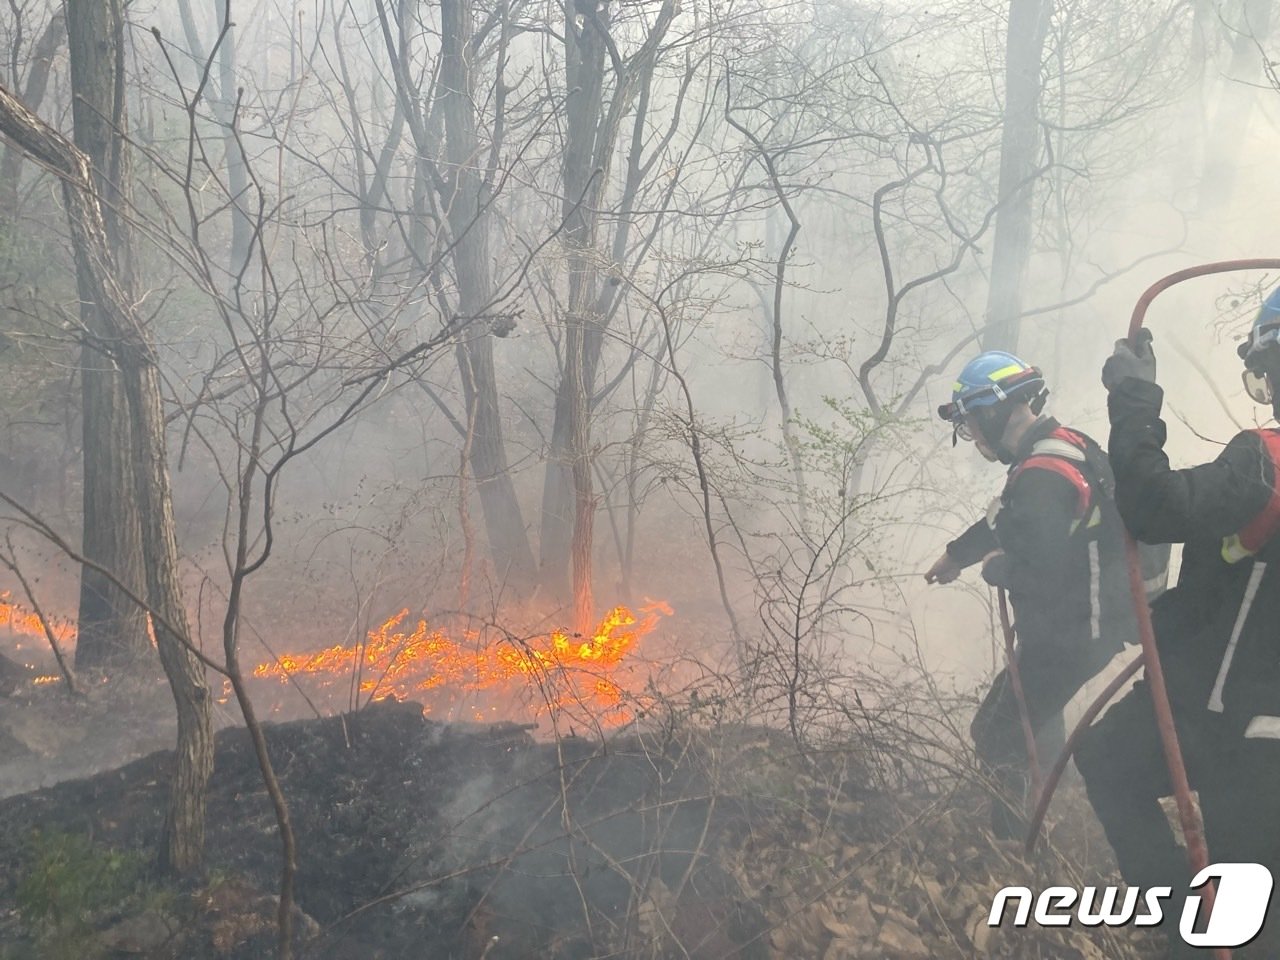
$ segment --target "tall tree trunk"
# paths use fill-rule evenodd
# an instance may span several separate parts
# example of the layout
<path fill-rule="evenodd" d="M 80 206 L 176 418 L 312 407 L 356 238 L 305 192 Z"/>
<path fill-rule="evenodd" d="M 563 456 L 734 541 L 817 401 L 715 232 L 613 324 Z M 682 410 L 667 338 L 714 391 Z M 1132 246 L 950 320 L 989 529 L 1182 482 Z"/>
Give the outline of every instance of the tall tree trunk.
<path fill-rule="evenodd" d="M 231 275 L 230 284 L 234 285 L 236 275 L 245 267 L 250 253 L 253 225 L 244 204 L 249 185 L 247 164 L 235 133 L 238 90 L 235 78 L 237 53 L 237 44 L 234 24 L 228 22 L 229 0 L 214 0 L 217 32 L 214 42 L 220 41 L 215 52 L 219 95 L 208 99 L 214 115 L 222 126 L 224 161 L 231 207 L 232 234 L 228 251 L 227 265 Z M 196 76 L 202 75 L 209 58 L 201 33 L 201 27 L 189 0 L 177 0 L 178 11 Z"/>
<path fill-rule="evenodd" d="M 202 666 L 192 651 L 178 571 L 178 555 L 164 437 L 165 430 L 155 353 L 135 312 L 130 240 L 125 224 L 128 175 L 124 135 L 123 21 L 118 0 L 69 0 L 67 11 L 72 64 L 76 134 L 87 146 L 82 153 L 15 102 L 10 102 L 10 136 L 23 136 L 23 146 L 65 174 L 64 188 L 76 257 L 77 278 L 87 332 L 85 382 L 102 388 L 100 395 L 86 391 L 86 554 L 91 560 L 89 531 L 106 532 L 130 566 L 122 567 L 119 556 L 102 562 L 131 591 L 143 582 L 161 659 L 174 697 L 178 722 L 175 764 L 160 860 L 164 868 L 187 873 L 199 866 L 203 853 L 206 788 L 213 761 L 211 701 Z M 137 621 L 136 635 L 145 650 L 145 632 L 137 605 L 120 597 Z M 90 451 L 110 457 L 110 478 L 101 476 L 102 463 L 89 467 Z M 88 513 L 90 505 L 115 523 L 112 527 L 96 526 Z M 89 433 L 106 405 L 102 433 Z M 118 596 L 119 586 L 107 585 Z"/>
<path fill-rule="evenodd" d="M 1244 0 L 1239 6 L 1240 14 L 1231 43 L 1231 59 L 1227 69 L 1206 147 L 1206 157 L 1198 203 L 1200 214 L 1207 215 L 1231 200 L 1242 147 L 1246 139 L 1258 84 L 1263 74 L 1263 47 L 1271 31 L 1273 0 Z"/>
<path fill-rule="evenodd" d="M 249 257 L 253 226 L 245 208 L 246 196 L 249 184 L 247 168 L 240 144 L 236 135 L 238 91 L 235 78 L 237 49 L 234 25 L 226 21 L 231 5 L 225 0 L 220 0 L 214 4 L 217 10 L 219 33 L 223 36 L 218 52 L 220 98 L 216 105 L 218 118 L 222 124 L 228 189 L 232 206 L 232 234 L 229 252 L 229 268 L 232 278 L 244 269 Z"/>
<path fill-rule="evenodd" d="M 569 592 L 569 553 L 574 524 L 572 476 L 568 461 L 569 437 L 568 397 L 562 369 L 555 400 L 552 430 L 544 478 L 540 516 L 539 555 L 539 577 L 542 587 L 552 597 L 563 599 Z"/>
<path fill-rule="evenodd" d="M 563 598 L 572 558 L 575 618 L 581 618 L 584 605 L 579 593 L 590 588 L 589 572 L 580 566 L 590 561 L 591 547 L 575 540 L 591 534 L 583 518 L 593 501 L 589 456 L 591 400 L 594 384 L 595 362 L 599 320 L 594 311 L 597 283 L 595 244 L 599 201 L 605 171 L 595 165 L 600 134 L 606 48 L 602 31 L 606 28 L 608 9 L 602 6 L 590 15 L 596 22 L 578 16 L 576 4 L 565 4 L 565 32 L 567 103 L 567 130 L 562 164 L 564 229 L 569 284 L 563 363 L 556 402 L 551 449 L 544 486 L 540 567 L 544 587 Z"/>
<path fill-rule="evenodd" d="M 112 572 L 119 583 L 140 596 L 144 581 L 140 523 L 132 473 L 130 424 L 121 375 L 115 364 L 109 324 L 93 294 L 92 278 L 76 270 L 85 337 L 81 359 L 84 477 L 83 500 L 83 555 Z M 118 282 L 126 298 L 133 295 L 129 234 L 126 224 L 128 171 L 122 131 L 124 126 L 123 23 L 120 0 L 68 0 L 67 11 L 75 142 L 92 164 L 95 188 L 104 201 L 102 215 L 108 243 L 117 255 Z M 96 570 L 82 569 L 76 668 L 102 668 L 147 654 L 145 614 L 116 584 Z"/>
<path fill-rule="evenodd" d="M 466 354 L 465 362 L 461 362 L 470 423 L 475 423 L 470 446 L 471 472 L 479 494 L 491 556 L 498 581 L 518 593 L 527 592 L 536 582 L 536 566 L 522 510 L 516 496 L 507 458 L 500 415 L 491 335 L 476 329 L 458 349 Z"/>
<path fill-rule="evenodd" d="M 563 598 L 571 562 L 573 566 L 574 607 L 580 620 L 589 603 L 592 524 L 586 514 L 596 508 L 592 482 L 591 418 L 596 397 L 595 381 L 616 291 L 600 285 L 600 265 L 605 256 L 597 246 L 602 203 L 622 121 L 643 89 L 645 98 L 637 113 L 643 115 L 658 49 L 676 13 L 675 0 L 664 0 L 640 49 L 623 61 L 609 39 L 610 22 L 608 5 L 566 0 L 565 7 L 566 135 L 562 159 L 564 239 L 567 256 L 568 289 L 564 347 L 543 496 L 540 574 L 544 588 Z M 614 266 L 625 258 L 629 219 L 641 171 L 639 156 L 644 137 L 642 118 L 638 115 L 621 205 L 612 212 L 618 223 L 612 255 Z M 610 97 L 604 97 L 606 53 L 615 73 Z"/>
<path fill-rule="evenodd" d="M 626 484 L 627 502 L 624 546 L 620 563 L 621 588 L 623 601 L 629 604 L 633 602 L 634 553 L 638 532 L 638 525 L 641 495 L 640 488 L 641 454 L 663 379 L 663 365 L 654 359 L 651 364 L 638 420 L 630 442 L 626 466 Z"/>
<path fill-rule="evenodd" d="M 213 766 L 213 737 L 210 695 L 203 666 L 191 651 L 186 609 L 178 573 L 178 552 L 169 478 L 160 389 L 154 349 L 144 338 L 136 316 L 124 316 L 130 324 L 122 338 L 121 362 L 132 415 L 137 494 L 142 514 L 142 538 L 146 569 L 148 602 L 159 616 L 153 622 L 160 656 L 174 698 L 178 724 L 174 765 L 160 857 L 162 869 L 188 874 L 202 865 L 207 785 Z"/>
<path fill-rule="evenodd" d="M 540 573 L 543 587 L 562 600 L 568 590 L 578 616 L 589 607 L 592 523 L 586 518 L 595 506 L 592 472 L 591 427 L 592 403 L 603 333 L 600 314 L 594 310 L 594 293 L 598 283 L 597 254 L 589 245 L 569 250 L 570 301 L 565 316 L 564 366 L 558 386 L 550 456 L 544 481 Z"/>
<path fill-rule="evenodd" d="M 992 244 L 991 276 L 986 314 L 987 328 L 982 340 L 984 349 L 1017 350 L 1023 281 L 1031 254 L 1035 173 L 1040 152 L 1039 109 L 1043 49 L 1052 11 L 1052 0 L 1010 0 L 1007 38 L 1005 99 L 998 192 L 999 205 Z"/>
<path fill-rule="evenodd" d="M 498 396 L 490 318 L 483 316 L 493 299 L 489 261 L 490 218 L 486 203 L 475 117 L 476 103 L 472 35 L 472 0 L 442 0 L 441 11 L 442 27 L 440 85 L 446 135 L 447 191 L 442 196 L 454 243 L 452 255 L 458 291 L 457 314 L 470 321 L 457 352 L 468 410 L 470 465 L 480 497 L 490 549 L 499 582 L 519 593 L 529 590 L 535 581 L 535 565 L 522 512 L 516 496 L 507 461 Z"/>
<path fill-rule="evenodd" d="M 146 599 L 152 612 L 157 642 L 177 708 L 178 738 L 161 858 L 162 867 L 187 873 L 199 865 L 202 854 L 206 788 L 213 761 L 211 700 L 199 659 L 193 654 L 177 569 L 177 549 L 166 457 L 164 427 L 155 354 L 129 298 L 116 280 L 119 274 L 109 242 L 89 160 L 84 153 L 25 108 L 7 91 L 0 87 L 0 130 L 61 176 L 79 278 L 99 312 L 105 342 L 110 342 L 130 414 L 134 488 L 143 521 L 141 544 L 146 572 Z"/>
<path fill-rule="evenodd" d="M 586 381 L 582 354 L 585 336 L 573 337 L 566 359 L 571 387 L 569 409 L 571 470 L 574 498 L 574 519 L 571 553 L 573 611 L 573 627 L 577 633 L 588 635 L 594 619 L 592 576 L 593 528 L 596 505 L 593 487 L 592 456 L 590 449 L 590 388 Z M 580 332 L 591 319 L 587 318 L 575 325 Z"/>

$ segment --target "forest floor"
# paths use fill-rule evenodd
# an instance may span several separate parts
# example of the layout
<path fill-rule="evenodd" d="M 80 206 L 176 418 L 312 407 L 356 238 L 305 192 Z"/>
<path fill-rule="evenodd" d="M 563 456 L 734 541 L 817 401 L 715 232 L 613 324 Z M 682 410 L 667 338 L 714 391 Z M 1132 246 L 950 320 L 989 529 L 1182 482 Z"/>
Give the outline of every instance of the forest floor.
<path fill-rule="evenodd" d="M 1016 843 L 996 842 L 985 830 L 982 791 L 960 779 L 948 788 L 895 789 L 855 745 L 802 755 L 788 737 L 769 730 L 674 720 L 644 734 L 541 742 L 517 725 L 444 725 L 428 719 L 417 704 L 385 701 L 355 714 L 267 725 L 267 736 L 298 838 L 296 957 L 374 960 L 632 957 L 926 960 L 977 956 L 1082 960 L 1159 956 L 1159 938 L 1133 930 L 987 928 L 994 891 L 1008 884 L 1092 883 L 1108 870 L 1106 847 L 1077 789 L 1068 788 L 1055 804 L 1055 823 L 1041 852 L 1027 860 Z M 207 871 L 184 883 L 157 880 L 150 867 L 163 827 L 169 754 L 164 751 L 0 801 L 0 959 L 141 958 L 145 960 L 255 960 L 275 956 L 280 850 L 274 818 L 246 731 L 230 727 L 219 732 L 206 829 Z M 58 699 L 53 691 L 14 708 L 11 695 L 0 709 L 0 726 L 12 740 L 0 777 L 19 769 L 69 770 L 73 763 L 45 751 L 100 743 L 96 767 L 109 760 L 96 734 L 27 736 Z M 137 751 L 154 704 L 116 722 L 118 745 Z M 78 723 L 93 722 L 93 704 L 81 705 Z M 157 723 L 151 735 L 167 740 L 169 724 Z M 31 715 L 15 730 L 11 717 L 22 710 Z"/>

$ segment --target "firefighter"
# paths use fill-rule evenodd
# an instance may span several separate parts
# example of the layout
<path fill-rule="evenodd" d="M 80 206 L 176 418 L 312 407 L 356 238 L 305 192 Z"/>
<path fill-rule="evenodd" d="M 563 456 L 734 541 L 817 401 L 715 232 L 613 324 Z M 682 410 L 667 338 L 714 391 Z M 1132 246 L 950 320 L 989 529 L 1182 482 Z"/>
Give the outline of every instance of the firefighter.
<path fill-rule="evenodd" d="M 1117 506 L 1130 533 L 1141 542 L 1185 544 L 1178 583 L 1154 604 L 1151 618 L 1190 784 L 1198 793 L 1212 862 L 1261 862 L 1276 872 L 1280 851 L 1280 537 L 1275 535 L 1280 525 L 1280 429 L 1252 429 L 1238 432 L 1211 463 L 1173 470 L 1163 449 L 1166 431 L 1149 332 L 1133 347 L 1121 340 L 1103 369 L 1111 425 L 1110 456 L 1116 482 Z M 1184 897 L 1190 870 L 1158 800 L 1172 793 L 1149 689 L 1141 681 L 1089 730 L 1076 751 L 1076 763 L 1127 883 L 1172 886 L 1177 901 Z M 1265 300 L 1240 351 L 1247 394 L 1280 417 L 1280 292 L 1279 288 Z M 1236 956 L 1275 957 L 1280 939 L 1274 899 L 1262 940 Z M 1175 929 L 1182 905 L 1175 902 L 1168 931 L 1175 945 L 1183 943 Z"/>
<path fill-rule="evenodd" d="M 928 583 L 949 583 L 970 565 L 981 563 L 985 581 L 1008 590 L 1016 621 L 1019 672 L 1031 725 L 1039 740 L 1061 728 L 1063 708 L 1081 688 L 1105 666 L 1126 640 L 1137 638 L 1126 596 L 1107 602 L 1114 589 L 1103 585 L 1104 569 L 1122 563 L 1122 530 L 1110 496 L 1110 474 L 1104 453 L 1093 440 L 1042 413 L 1048 392 L 1041 372 L 1008 353 L 985 352 L 962 368 L 950 403 L 938 408 L 939 416 L 953 426 L 953 436 L 971 440 L 986 459 L 1009 467 L 1005 487 L 987 515 L 950 543 L 924 576 Z M 992 830 L 1002 840 L 1018 837 L 1026 824 L 1022 814 L 1028 764 L 1025 736 L 1015 693 L 1007 669 L 998 674 L 970 726 L 979 763 L 1001 791 L 992 801 Z"/>

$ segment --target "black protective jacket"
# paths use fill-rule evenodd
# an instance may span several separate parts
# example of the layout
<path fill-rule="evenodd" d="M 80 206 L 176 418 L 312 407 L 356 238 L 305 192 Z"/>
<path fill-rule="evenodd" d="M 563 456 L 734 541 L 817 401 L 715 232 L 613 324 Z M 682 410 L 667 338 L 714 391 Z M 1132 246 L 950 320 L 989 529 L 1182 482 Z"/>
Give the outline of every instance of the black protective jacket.
<path fill-rule="evenodd" d="M 988 581 L 1008 589 L 1017 622 L 1019 637 L 1027 644 L 1053 643 L 1065 645 L 1089 643 L 1098 631 L 1096 593 L 1091 598 L 1091 575 L 1088 539 L 1078 522 L 1081 518 L 1080 489 L 1060 473 L 1042 469 L 1019 469 L 1037 444 L 1059 428 L 1059 422 L 1046 415 L 1022 437 L 995 515 L 979 521 L 947 546 L 947 553 L 963 567 L 979 562 L 992 551 L 1002 550 L 1005 555 L 986 571 Z M 1073 431 L 1088 447 L 1091 459 L 1105 467 L 1105 456 L 1092 439 Z M 1108 638 L 1118 650 L 1121 642 Z M 1105 623 L 1103 633 L 1114 632 Z"/>
<path fill-rule="evenodd" d="M 1167 429 L 1159 416 L 1163 394 L 1158 385 L 1131 378 L 1121 381 L 1109 395 L 1110 457 L 1115 478 L 1117 507 L 1133 537 L 1147 543 L 1185 543 L 1178 583 L 1153 604 L 1153 620 L 1170 698 L 1189 720 L 1200 710 L 1219 715 L 1232 727 L 1243 733 L 1256 717 L 1280 717 L 1280 537 L 1273 537 L 1251 555 L 1232 549 L 1233 538 L 1267 512 L 1275 490 L 1275 468 L 1263 431 L 1239 432 L 1212 462 L 1173 471 L 1163 450 Z"/>

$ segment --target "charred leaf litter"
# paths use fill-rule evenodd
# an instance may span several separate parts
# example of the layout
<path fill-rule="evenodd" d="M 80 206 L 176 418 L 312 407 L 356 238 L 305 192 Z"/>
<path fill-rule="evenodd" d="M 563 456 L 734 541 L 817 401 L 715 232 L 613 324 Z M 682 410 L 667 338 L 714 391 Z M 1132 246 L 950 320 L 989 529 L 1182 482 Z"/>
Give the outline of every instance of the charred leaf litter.
<path fill-rule="evenodd" d="M 993 891 L 1008 883 L 1040 883 L 1056 869 L 1055 860 L 1030 862 L 983 832 L 980 794 L 963 784 L 946 794 L 890 791 L 851 750 L 801 758 L 786 735 L 760 728 L 683 731 L 677 726 L 600 741 L 574 737 L 547 743 L 517 724 L 445 725 L 427 718 L 418 704 L 388 700 L 354 714 L 264 725 L 298 839 L 294 956 L 343 960 L 513 960 L 517 958 L 821 958 L 1044 957 L 1068 960 L 1159 956 L 1159 940 L 1123 931 L 1099 948 L 1074 930 L 989 931 L 982 924 Z M 162 831 L 170 755 L 164 750 L 85 778 L 70 780 L 0 801 L 0 865 L 0 945 L 2 960 L 133 957 L 148 960 L 262 960 L 275 956 L 280 852 L 272 810 L 245 729 L 220 731 L 205 828 L 208 865 L 203 876 L 176 885 L 155 880 L 149 860 Z M 1070 800 L 1051 840 L 1065 849 L 1103 848 Z M 97 876 L 107 894 L 71 890 L 66 876 Z"/>

